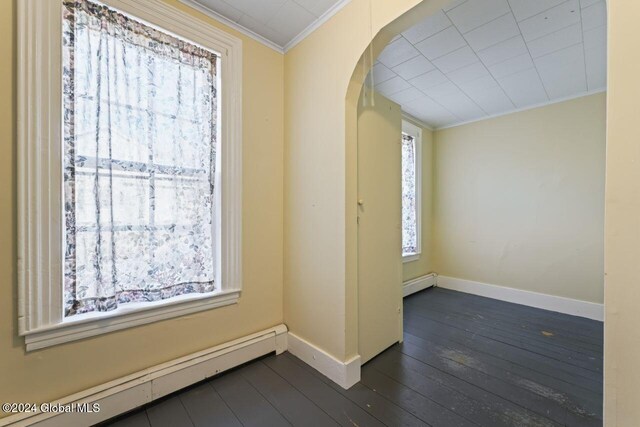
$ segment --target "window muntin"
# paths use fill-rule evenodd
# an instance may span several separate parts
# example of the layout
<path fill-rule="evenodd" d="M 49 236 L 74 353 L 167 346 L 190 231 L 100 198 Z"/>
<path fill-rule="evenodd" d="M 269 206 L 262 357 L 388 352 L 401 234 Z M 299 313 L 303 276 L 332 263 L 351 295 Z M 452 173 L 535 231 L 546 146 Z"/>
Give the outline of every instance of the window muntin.
<path fill-rule="evenodd" d="M 84 0 L 65 0 L 63 29 L 64 173 L 65 236 L 64 277 L 64 317 L 89 312 L 115 311 L 122 303 L 158 301 L 185 294 L 213 292 L 216 288 L 215 197 L 217 114 L 217 56 L 212 52 L 146 25 L 105 6 Z"/>

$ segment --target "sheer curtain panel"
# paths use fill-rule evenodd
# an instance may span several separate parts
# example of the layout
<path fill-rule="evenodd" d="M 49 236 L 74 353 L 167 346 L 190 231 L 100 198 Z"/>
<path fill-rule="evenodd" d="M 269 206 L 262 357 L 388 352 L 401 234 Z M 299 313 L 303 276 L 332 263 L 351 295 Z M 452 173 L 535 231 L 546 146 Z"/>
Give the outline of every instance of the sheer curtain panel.
<path fill-rule="evenodd" d="M 64 200 L 64 310 L 66 318 L 81 313 L 111 311 L 126 303 L 158 301 L 181 295 L 213 292 L 216 288 L 215 187 L 217 116 L 217 56 L 208 50 L 142 23 L 104 5 L 84 0 L 64 0 L 63 14 Z"/>
<path fill-rule="evenodd" d="M 416 144 L 414 136 L 403 134 L 402 137 L 402 247 L 403 256 L 416 254 L 418 252 L 417 221 L 417 204 L 416 181 L 417 172 L 416 153 Z"/>

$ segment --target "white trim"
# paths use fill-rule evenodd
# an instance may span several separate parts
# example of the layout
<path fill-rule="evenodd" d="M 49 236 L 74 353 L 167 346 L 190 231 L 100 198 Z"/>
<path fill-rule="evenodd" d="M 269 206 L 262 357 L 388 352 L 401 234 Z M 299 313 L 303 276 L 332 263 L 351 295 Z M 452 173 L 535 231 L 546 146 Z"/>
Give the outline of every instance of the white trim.
<path fill-rule="evenodd" d="M 20 335 L 27 335 L 27 351 L 159 320 L 235 303 L 242 287 L 242 41 L 159 0 L 101 0 L 105 4 L 218 53 L 221 58 L 220 77 L 224 83 L 219 86 L 221 119 L 219 156 L 221 177 L 217 197 L 221 199 L 216 235 L 221 260 L 217 269 L 219 290 L 215 294 L 187 296 L 149 305 L 133 314 L 132 307 L 99 316 L 87 316 L 63 322 L 62 291 L 62 174 L 62 113 L 61 60 L 62 2 L 58 0 L 20 0 L 18 4 L 18 218 L 18 285 L 19 291 L 18 326 Z"/>
<path fill-rule="evenodd" d="M 300 359 L 343 388 L 347 389 L 360 381 L 360 374 L 361 360 L 359 355 L 353 357 L 345 362 L 340 361 L 323 350 L 300 337 L 290 332 L 288 334 L 288 351 L 292 354 Z"/>
<path fill-rule="evenodd" d="M 291 40 L 283 47 L 285 53 L 294 47 L 325 23 L 347 5 L 349 4 L 351 0 L 341 0 L 335 4 L 314 21 Z"/>
<path fill-rule="evenodd" d="M 422 169 L 423 165 L 422 158 L 422 133 L 423 129 L 406 120 L 402 120 L 402 132 L 414 137 L 415 149 L 415 170 L 416 174 L 415 178 L 416 216 L 416 253 L 409 254 L 405 256 L 403 254 L 403 262 L 411 262 L 420 258 L 422 247 Z"/>
<path fill-rule="evenodd" d="M 465 125 L 490 119 L 496 118 L 530 110 L 547 106 L 580 98 L 606 92 L 606 86 L 605 88 L 601 88 L 575 95 L 559 98 L 528 106 L 491 115 L 485 116 L 479 118 L 461 122 L 435 128 L 432 130 L 438 131 Z"/>
<path fill-rule="evenodd" d="M 432 273 L 407 281 L 403 282 L 403 297 L 406 297 L 412 294 L 436 285 L 436 273 Z"/>
<path fill-rule="evenodd" d="M 270 48 L 281 54 L 285 53 L 283 47 L 272 41 L 243 26 L 208 7 L 194 0 L 178 0 L 182 3 L 196 10 L 229 27 Z"/>
<path fill-rule="evenodd" d="M 99 403 L 100 412 L 77 413 L 45 413 L 41 412 L 17 414 L 0 419 L 0 427 L 9 426 L 16 427 L 36 424 L 43 427 L 52 427 L 78 425 L 93 425 L 127 412 L 169 394 L 275 351 L 277 355 L 283 351 L 281 344 L 286 337 L 287 329 L 284 324 L 259 332 L 140 371 L 57 400 L 56 404 L 65 405 L 89 403 Z"/>
<path fill-rule="evenodd" d="M 545 294 L 473 281 L 437 275 L 437 286 L 444 288 L 477 295 L 528 306 L 576 316 L 583 317 L 599 321 L 604 321 L 604 306 L 601 304 Z"/>
<path fill-rule="evenodd" d="M 196 0 L 178 0 L 182 3 L 241 33 L 266 46 L 274 50 L 279 53 L 284 54 L 302 41 L 336 14 L 347 5 L 352 1 L 350 0 L 342 0 L 336 3 L 319 17 L 283 46 L 253 31 L 230 19 L 210 8 L 200 3 Z"/>
<path fill-rule="evenodd" d="M 197 312 L 230 305 L 236 304 L 239 298 L 240 291 L 233 291 L 229 292 L 222 292 L 209 297 L 203 298 L 199 296 L 186 295 L 174 302 L 169 300 L 159 301 L 164 304 L 156 306 L 142 305 L 133 310 L 127 306 L 123 307 L 129 312 L 122 313 L 117 310 L 101 316 L 93 316 L 83 320 L 65 322 L 38 330 L 25 336 L 26 350 L 31 351 L 55 345 L 78 340 L 102 334 Z"/>
<path fill-rule="evenodd" d="M 404 263 L 406 263 L 416 261 L 420 259 L 420 255 L 422 254 L 417 253 L 416 254 L 404 255 L 403 254 L 402 261 Z"/>

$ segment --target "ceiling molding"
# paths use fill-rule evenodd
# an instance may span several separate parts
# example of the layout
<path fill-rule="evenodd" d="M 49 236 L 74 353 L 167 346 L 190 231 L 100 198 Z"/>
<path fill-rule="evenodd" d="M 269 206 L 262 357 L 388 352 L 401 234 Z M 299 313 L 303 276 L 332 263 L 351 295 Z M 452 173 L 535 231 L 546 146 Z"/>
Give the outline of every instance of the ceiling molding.
<path fill-rule="evenodd" d="M 568 101 L 605 92 L 608 90 L 605 87 L 591 91 L 585 92 L 567 97 L 559 98 L 533 105 L 528 106 L 521 108 L 500 113 L 471 120 L 452 124 L 440 127 L 433 128 L 434 131 L 438 131 L 452 128 L 478 122 L 522 112 Z"/>
<path fill-rule="evenodd" d="M 321 26 L 342 9 L 352 1 L 350 0 L 342 0 L 336 3 L 301 32 L 285 45 L 283 49 L 285 53 L 294 47 L 317 29 Z"/>
<path fill-rule="evenodd" d="M 201 4 L 194 0 L 178 0 L 182 3 L 202 13 L 227 26 L 278 52 L 279 53 L 284 54 L 285 52 L 282 46 L 275 43 L 245 27 L 229 19 L 217 12 Z"/>
<path fill-rule="evenodd" d="M 210 8 L 201 4 L 195 0 L 178 0 L 182 3 L 202 13 L 227 26 L 274 50 L 279 53 L 283 54 L 298 44 L 325 23 L 347 5 L 352 1 L 350 0 L 342 0 L 336 3 L 308 26 L 284 46 L 278 44 L 241 25 Z"/>

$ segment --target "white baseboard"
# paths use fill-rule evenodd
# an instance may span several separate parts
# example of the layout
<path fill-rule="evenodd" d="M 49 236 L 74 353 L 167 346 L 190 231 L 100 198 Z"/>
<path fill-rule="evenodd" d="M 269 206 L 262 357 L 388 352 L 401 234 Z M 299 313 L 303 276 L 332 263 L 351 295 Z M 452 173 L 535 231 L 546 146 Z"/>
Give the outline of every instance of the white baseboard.
<path fill-rule="evenodd" d="M 290 332 L 288 334 L 288 351 L 292 354 L 324 375 L 343 388 L 347 389 L 360 381 L 360 355 L 356 356 L 345 362 L 340 361 L 314 345 Z"/>
<path fill-rule="evenodd" d="M 410 280 L 403 283 L 403 297 L 404 297 L 433 286 L 436 284 L 436 273 L 432 273 L 427 275 L 419 277 L 415 279 Z"/>
<path fill-rule="evenodd" d="M 437 286 L 442 288 L 449 289 L 505 301 L 529 306 L 566 314 L 587 318 L 599 321 L 604 321 L 604 306 L 601 304 L 567 298 L 506 287 L 439 275 L 437 277 Z"/>
<path fill-rule="evenodd" d="M 279 354 L 287 349 L 287 329 L 284 324 L 272 328 L 149 368 L 121 378 L 66 397 L 54 403 L 62 405 L 97 403 L 101 407 L 99 412 L 77 413 L 45 413 L 39 412 L 18 414 L 0 419 L 0 426 L 29 426 L 52 427 L 78 425 L 91 425 L 119 415 L 188 386 L 274 351 Z"/>

